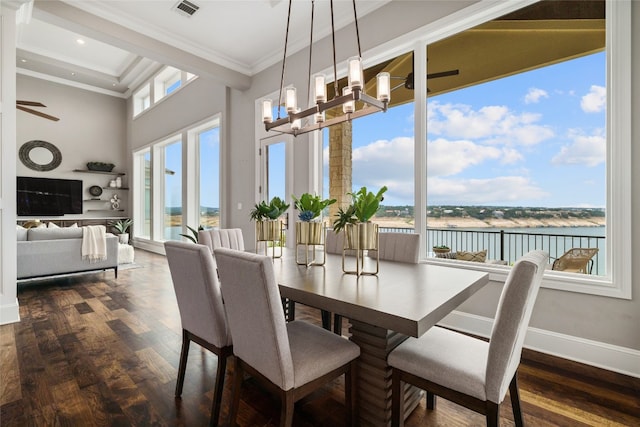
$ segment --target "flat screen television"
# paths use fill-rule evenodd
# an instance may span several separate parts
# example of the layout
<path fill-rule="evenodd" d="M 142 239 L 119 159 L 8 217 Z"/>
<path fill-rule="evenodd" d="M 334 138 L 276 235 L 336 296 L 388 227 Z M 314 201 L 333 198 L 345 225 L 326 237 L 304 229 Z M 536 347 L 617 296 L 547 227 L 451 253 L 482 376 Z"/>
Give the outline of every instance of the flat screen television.
<path fill-rule="evenodd" d="M 81 180 L 56 179 L 47 178 L 23 177 L 17 176 L 17 216 L 30 216 L 43 215 L 58 216 L 66 214 L 83 214 L 83 186 Z"/>

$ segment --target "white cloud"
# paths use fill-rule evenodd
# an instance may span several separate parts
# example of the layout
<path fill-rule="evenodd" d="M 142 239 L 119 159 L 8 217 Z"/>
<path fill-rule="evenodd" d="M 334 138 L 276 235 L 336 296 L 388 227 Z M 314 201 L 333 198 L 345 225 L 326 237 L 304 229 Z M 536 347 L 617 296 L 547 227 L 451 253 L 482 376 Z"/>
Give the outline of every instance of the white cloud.
<path fill-rule="evenodd" d="M 506 147 L 502 149 L 502 153 L 501 164 L 513 164 L 524 160 L 523 155 L 518 151 L 512 148 L 506 148 Z"/>
<path fill-rule="evenodd" d="M 592 85 L 589 93 L 583 96 L 581 100 L 581 107 L 584 112 L 591 113 L 595 113 L 600 112 L 604 110 L 606 106 L 606 88 L 601 86 L 596 85 Z"/>
<path fill-rule="evenodd" d="M 379 140 L 364 146 L 355 148 L 352 153 L 353 186 L 364 186 L 376 188 L 386 185 L 389 189 L 384 197 L 388 204 L 400 204 L 413 203 L 414 193 L 414 142 L 412 137 L 398 137 L 391 140 Z"/>
<path fill-rule="evenodd" d="M 427 180 L 429 203 L 436 204 L 459 203 L 460 200 L 464 200 L 466 204 L 485 204 L 508 205 L 521 201 L 542 200 L 550 194 L 531 182 L 529 178 L 517 176 L 503 176 L 485 179 L 459 179 L 431 178 Z"/>
<path fill-rule="evenodd" d="M 590 136 L 580 135 L 574 136 L 573 142 L 568 145 L 563 146 L 560 151 L 551 160 L 552 164 L 559 165 L 583 165 L 592 167 L 605 162 L 606 158 L 606 137 L 600 134 Z"/>
<path fill-rule="evenodd" d="M 476 141 L 483 140 L 489 144 L 522 145 L 528 146 L 537 144 L 553 137 L 554 133 L 551 128 L 537 124 L 541 119 L 541 115 L 532 113 L 515 114 L 505 106 L 487 106 L 475 111 L 469 105 L 457 104 L 441 104 L 435 101 L 428 104 L 428 119 L 427 128 L 429 133 L 450 139 L 464 139 Z"/>
<path fill-rule="evenodd" d="M 502 154 L 501 150 L 494 147 L 490 147 L 479 145 L 467 140 L 450 141 L 440 138 L 436 140 L 428 143 L 428 149 L 427 166 L 428 176 L 446 176 L 458 174 L 467 168 L 471 166 L 480 164 L 489 159 L 499 159 Z"/>
<path fill-rule="evenodd" d="M 537 88 L 530 88 L 524 99 L 525 104 L 537 103 L 543 98 L 549 98 L 547 91 Z"/>

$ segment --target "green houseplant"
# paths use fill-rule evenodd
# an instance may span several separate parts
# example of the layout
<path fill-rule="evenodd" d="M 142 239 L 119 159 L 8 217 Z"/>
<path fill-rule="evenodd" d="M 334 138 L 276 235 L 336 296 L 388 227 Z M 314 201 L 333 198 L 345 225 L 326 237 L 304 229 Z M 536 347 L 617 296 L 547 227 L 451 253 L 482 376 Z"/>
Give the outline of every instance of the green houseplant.
<path fill-rule="evenodd" d="M 320 221 L 313 221 L 321 216 L 323 210 L 328 206 L 336 202 L 336 199 L 323 199 L 319 196 L 308 193 L 304 193 L 298 198 L 292 195 L 295 208 L 299 211 L 298 216 L 299 221 L 296 224 L 296 240 L 297 244 L 316 245 L 323 244 L 323 223 Z"/>
<path fill-rule="evenodd" d="M 256 239 L 259 241 L 280 241 L 282 227 L 280 217 L 291 206 L 279 197 L 273 197 L 269 203 L 263 201 L 256 204 L 250 213 L 250 218 L 256 222 Z"/>
<path fill-rule="evenodd" d="M 387 187 L 384 186 L 376 193 L 368 191 L 366 187 L 362 187 L 356 193 L 347 193 L 352 199 L 352 203 L 345 208 L 340 208 L 337 214 L 333 227 L 336 232 L 345 231 L 342 268 L 345 273 L 359 275 L 364 274 L 377 275 L 379 267 L 378 239 L 379 241 L 378 225 L 370 221 L 379 209 L 380 203 L 383 199 L 383 194 L 387 191 Z M 365 271 L 364 266 L 364 251 L 375 250 L 376 258 L 375 270 L 371 271 Z M 350 270 L 345 267 L 345 255 L 346 251 L 355 251 L 356 259 L 355 266 L 355 270 Z"/>
<path fill-rule="evenodd" d="M 355 193 L 348 193 L 352 198 L 352 203 L 346 208 L 340 208 L 336 215 L 336 219 L 333 225 L 335 231 L 339 232 L 345 228 L 347 224 L 366 223 L 370 221 L 377 211 L 383 198 L 383 194 L 387 191 L 387 187 L 383 186 L 377 193 L 369 192 L 366 187 L 361 187 L 361 189 Z"/>
<path fill-rule="evenodd" d="M 191 232 L 191 235 L 185 234 L 180 234 L 180 236 L 182 236 L 188 239 L 193 243 L 197 243 L 198 241 L 198 232 L 204 230 L 204 228 L 201 224 L 197 229 L 195 229 L 187 225 L 187 229 Z"/>
<path fill-rule="evenodd" d="M 123 244 L 128 244 L 129 239 L 129 235 L 128 231 L 133 222 L 129 217 L 124 219 L 120 219 L 109 222 L 109 226 L 113 227 L 116 230 L 119 237 L 119 242 Z"/>

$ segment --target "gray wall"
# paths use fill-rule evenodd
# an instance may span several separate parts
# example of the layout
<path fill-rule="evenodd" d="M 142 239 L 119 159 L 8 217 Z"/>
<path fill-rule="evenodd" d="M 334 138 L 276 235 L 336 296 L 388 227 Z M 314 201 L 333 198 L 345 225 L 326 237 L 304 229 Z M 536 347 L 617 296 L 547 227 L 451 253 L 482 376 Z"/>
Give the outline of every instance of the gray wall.
<path fill-rule="evenodd" d="M 16 172 L 18 176 L 26 176 L 83 180 L 85 198 L 90 198 L 88 188 L 93 185 L 106 186 L 114 176 L 72 172 L 76 169 L 86 169 L 86 162 L 96 161 L 114 163 L 116 171 L 127 171 L 126 132 L 126 100 L 118 98 L 22 75 L 17 75 L 17 100 L 41 101 L 47 108 L 35 107 L 32 108 L 60 118 L 57 123 L 22 111 L 17 112 L 17 150 L 26 142 L 32 140 L 42 140 L 52 143 L 62 152 L 62 162 L 59 167 L 51 171 L 43 172 L 31 170 L 17 160 Z M 120 215 L 127 213 L 103 212 L 87 212 L 87 209 L 107 209 L 111 206 L 107 203 L 95 202 L 84 202 L 85 217 Z M 118 191 L 119 195 L 125 201 L 120 205 L 126 209 L 127 191 Z M 113 192 L 105 189 L 101 199 L 110 198 Z M 77 217 L 73 215 L 65 215 L 65 219 Z M 127 176 L 123 182 L 127 185 Z"/>
<path fill-rule="evenodd" d="M 182 89 L 163 99 L 151 109 L 144 112 L 134 119 L 132 117 L 132 97 L 128 102 L 126 119 L 127 125 L 127 137 L 130 149 L 136 149 L 180 131 L 188 126 L 219 113 L 224 113 L 226 108 L 226 88 L 210 79 L 204 78 L 198 78 L 189 82 Z"/>

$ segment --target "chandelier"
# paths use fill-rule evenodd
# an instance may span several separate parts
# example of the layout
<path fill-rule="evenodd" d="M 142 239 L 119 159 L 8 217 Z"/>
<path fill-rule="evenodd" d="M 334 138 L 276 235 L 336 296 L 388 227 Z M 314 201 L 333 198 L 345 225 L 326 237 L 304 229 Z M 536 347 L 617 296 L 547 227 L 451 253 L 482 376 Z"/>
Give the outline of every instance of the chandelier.
<path fill-rule="evenodd" d="M 355 0 L 353 0 L 353 8 L 358 52 L 358 56 L 350 57 L 347 62 L 348 76 L 348 85 L 339 92 L 337 74 L 333 0 L 330 1 L 333 60 L 334 96 L 331 100 L 327 100 L 327 89 L 324 74 L 311 75 L 311 64 L 313 40 L 313 27 L 315 0 L 312 0 L 310 30 L 308 86 L 307 98 L 309 101 L 311 88 L 313 83 L 315 105 L 303 110 L 298 107 L 296 87 L 290 87 L 284 88 L 284 78 L 286 66 L 287 48 L 292 0 L 289 0 L 288 12 L 281 80 L 276 118 L 273 117 L 273 102 L 270 98 L 262 100 L 262 116 L 266 131 L 272 131 L 296 136 L 381 111 L 386 112 L 390 98 L 390 74 L 382 71 L 376 77 L 377 93 L 376 99 L 366 94 L 364 88 L 364 77 Z M 287 115 L 281 118 L 280 111 L 283 104 L 283 91 L 284 93 L 284 104 Z M 326 111 L 332 109 L 338 111 L 334 117 L 327 117 Z M 342 105 L 342 112 L 338 110 Z"/>

